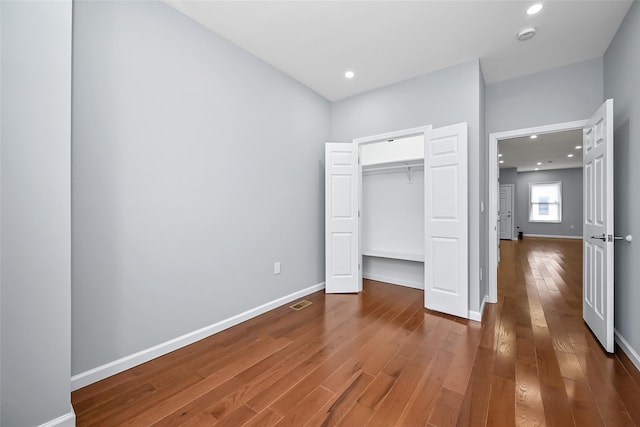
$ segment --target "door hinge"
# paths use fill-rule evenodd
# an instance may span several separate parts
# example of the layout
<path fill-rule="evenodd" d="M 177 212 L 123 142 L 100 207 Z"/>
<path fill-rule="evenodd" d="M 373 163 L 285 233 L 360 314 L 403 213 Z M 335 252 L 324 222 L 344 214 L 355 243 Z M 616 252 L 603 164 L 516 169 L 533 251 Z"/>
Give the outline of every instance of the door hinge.
<path fill-rule="evenodd" d="M 360 218 L 360 211 L 358 211 L 358 218 Z"/>
<path fill-rule="evenodd" d="M 359 263 L 358 265 L 358 269 L 360 272 L 360 268 L 361 268 Z"/>

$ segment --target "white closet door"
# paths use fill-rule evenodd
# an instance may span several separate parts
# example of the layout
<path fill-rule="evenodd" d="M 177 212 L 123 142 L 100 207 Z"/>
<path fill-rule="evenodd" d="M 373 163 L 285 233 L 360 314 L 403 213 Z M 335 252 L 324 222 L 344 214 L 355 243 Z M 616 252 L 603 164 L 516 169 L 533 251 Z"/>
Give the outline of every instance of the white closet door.
<path fill-rule="evenodd" d="M 358 201 L 358 154 L 356 144 L 342 143 L 326 143 L 325 148 L 325 235 L 326 293 L 353 293 L 362 291 L 362 282 L 359 272 L 359 240 Z"/>
<path fill-rule="evenodd" d="M 467 165 L 467 123 L 454 125 L 427 131 L 425 137 L 425 308 L 461 317 L 468 318 L 468 198 Z"/>

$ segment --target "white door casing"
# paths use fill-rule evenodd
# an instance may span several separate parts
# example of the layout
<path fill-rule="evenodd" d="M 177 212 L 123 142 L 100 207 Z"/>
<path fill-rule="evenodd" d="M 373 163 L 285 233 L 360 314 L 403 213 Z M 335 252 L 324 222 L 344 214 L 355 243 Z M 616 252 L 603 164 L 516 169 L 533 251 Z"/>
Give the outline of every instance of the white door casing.
<path fill-rule="evenodd" d="M 358 177 L 359 176 L 357 147 L 353 144 L 347 143 L 325 143 L 325 260 L 326 275 L 325 292 L 330 293 L 353 293 L 362 291 L 359 268 Z"/>
<path fill-rule="evenodd" d="M 513 185 L 500 185 L 499 192 L 499 233 L 500 239 L 507 239 L 511 240 L 513 237 Z"/>
<path fill-rule="evenodd" d="M 583 318 L 605 349 L 612 354 L 614 350 L 614 256 L 613 177 L 613 100 L 609 98 L 597 111 L 584 128 L 583 133 L 583 197 L 584 203 L 583 252 Z"/>
<path fill-rule="evenodd" d="M 437 311 L 468 318 L 468 221 L 467 123 L 428 130 L 425 135 L 425 307 Z"/>

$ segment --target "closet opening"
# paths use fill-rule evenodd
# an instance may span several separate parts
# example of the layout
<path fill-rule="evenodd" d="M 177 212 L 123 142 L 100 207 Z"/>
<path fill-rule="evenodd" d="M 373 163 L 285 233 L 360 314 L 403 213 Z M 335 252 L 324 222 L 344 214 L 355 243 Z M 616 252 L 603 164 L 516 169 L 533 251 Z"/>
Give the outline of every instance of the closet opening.
<path fill-rule="evenodd" d="M 361 168 L 360 185 L 360 238 L 362 274 L 363 278 L 420 289 L 424 289 L 424 203 L 425 196 L 424 181 L 424 134 L 398 138 L 376 142 L 360 144 L 359 155 Z"/>
<path fill-rule="evenodd" d="M 469 259 L 468 232 L 467 123 L 459 123 L 435 129 L 426 126 L 355 139 L 351 144 L 329 142 L 325 144 L 325 293 L 361 293 L 363 277 L 400 285 L 424 289 L 426 308 L 468 319 Z"/>

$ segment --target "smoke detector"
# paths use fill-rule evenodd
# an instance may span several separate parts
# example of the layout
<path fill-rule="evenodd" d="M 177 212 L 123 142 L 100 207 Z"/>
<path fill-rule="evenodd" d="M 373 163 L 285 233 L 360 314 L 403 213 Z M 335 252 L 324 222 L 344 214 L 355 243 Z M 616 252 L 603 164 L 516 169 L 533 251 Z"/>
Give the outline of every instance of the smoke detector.
<path fill-rule="evenodd" d="M 520 41 L 525 41 L 530 39 L 534 37 L 536 33 L 536 28 L 534 27 L 530 27 L 524 29 L 517 34 L 517 39 Z"/>

